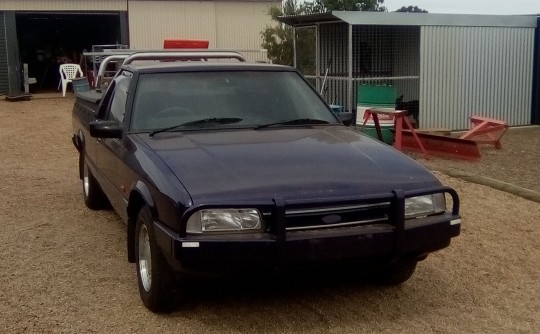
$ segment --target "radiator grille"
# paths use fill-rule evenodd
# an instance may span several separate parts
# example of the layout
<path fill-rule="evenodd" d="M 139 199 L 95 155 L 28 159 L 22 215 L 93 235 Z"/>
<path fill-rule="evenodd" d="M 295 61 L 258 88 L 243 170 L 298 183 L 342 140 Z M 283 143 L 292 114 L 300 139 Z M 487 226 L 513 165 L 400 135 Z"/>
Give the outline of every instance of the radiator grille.
<path fill-rule="evenodd" d="M 294 231 L 311 230 L 335 228 L 388 223 L 390 207 L 390 202 L 382 202 L 380 203 L 331 207 L 315 207 L 287 209 L 285 212 L 285 225 L 287 231 Z"/>

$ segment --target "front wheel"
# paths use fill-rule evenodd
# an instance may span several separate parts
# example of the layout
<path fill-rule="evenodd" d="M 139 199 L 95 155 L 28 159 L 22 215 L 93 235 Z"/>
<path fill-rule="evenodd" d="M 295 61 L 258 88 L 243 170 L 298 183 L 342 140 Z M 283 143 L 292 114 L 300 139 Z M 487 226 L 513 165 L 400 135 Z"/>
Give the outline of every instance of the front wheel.
<path fill-rule="evenodd" d="M 148 207 L 144 206 L 139 212 L 136 223 L 135 244 L 137 274 L 140 297 L 144 305 L 150 310 L 154 312 L 166 312 L 171 310 L 173 302 L 173 295 L 174 289 L 173 280 L 170 269 L 159 248 L 155 240 L 155 236 L 153 228 L 153 219 L 150 211 Z"/>

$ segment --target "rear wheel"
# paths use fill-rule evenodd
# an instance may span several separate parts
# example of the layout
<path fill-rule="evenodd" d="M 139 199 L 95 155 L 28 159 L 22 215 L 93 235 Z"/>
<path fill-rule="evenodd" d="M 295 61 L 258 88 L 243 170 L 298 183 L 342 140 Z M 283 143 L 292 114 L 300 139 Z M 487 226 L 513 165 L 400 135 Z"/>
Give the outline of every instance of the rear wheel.
<path fill-rule="evenodd" d="M 398 285 L 403 283 L 410 279 L 415 271 L 418 260 L 414 259 L 408 259 L 401 259 L 396 262 L 384 265 L 383 267 L 376 271 L 373 277 L 375 283 L 385 285 Z"/>
<path fill-rule="evenodd" d="M 101 209 L 105 207 L 107 202 L 107 199 L 93 175 L 89 169 L 89 168 L 83 156 L 80 160 L 83 166 L 82 181 L 84 202 L 88 208 L 95 210 Z"/>
<path fill-rule="evenodd" d="M 154 312 L 165 312 L 170 311 L 173 305 L 174 293 L 174 280 L 172 276 L 171 271 L 156 242 L 153 227 L 153 221 L 151 213 L 148 207 L 144 206 L 139 212 L 136 223 L 135 238 L 135 245 L 137 274 L 140 296 L 143 303 L 147 308 Z"/>

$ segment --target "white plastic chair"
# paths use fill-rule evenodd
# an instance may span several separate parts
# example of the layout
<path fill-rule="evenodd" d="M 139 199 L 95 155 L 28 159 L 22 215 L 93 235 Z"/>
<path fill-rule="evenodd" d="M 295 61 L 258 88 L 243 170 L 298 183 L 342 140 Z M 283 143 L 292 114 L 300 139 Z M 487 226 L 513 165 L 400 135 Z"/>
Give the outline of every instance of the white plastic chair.
<path fill-rule="evenodd" d="M 60 83 L 59 81 L 58 89 L 60 89 L 60 85 L 62 85 L 63 97 L 65 97 L 68 83 L 72 82 L 73 79 L 77 77 L 78 73 L 80 77 L 84 76 L 81 68 L 80 65 L 76 64 L 61 64 L 59 68 L 60 75 L 61 79 Z"/>

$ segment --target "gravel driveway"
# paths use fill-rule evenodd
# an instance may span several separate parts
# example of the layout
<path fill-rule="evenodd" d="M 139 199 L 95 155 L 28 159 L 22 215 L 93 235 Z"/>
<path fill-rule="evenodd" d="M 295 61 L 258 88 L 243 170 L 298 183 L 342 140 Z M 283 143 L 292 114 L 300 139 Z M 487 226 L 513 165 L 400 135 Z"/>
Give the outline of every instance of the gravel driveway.
<path fill-rule="evenodd" d="M 139 300 L 134 266 L 126 261 L 126 228 L 112 211 L 89 211 L 83 203 L 77 171 L 77 154 L 70 141 L 72 97 L 13 103 L 0 101 L 0 252 L 2 256 L 0 275 L 0 331 L 7 333 L 83 333 L 90 332 L 113 333 L 398 333 L 540 333 L 540 204 L 489 188 L 438 174 L 443 182 L 457 189 L 461 196 L 464 224 L 462 233 L 449 248 L 433 255 L 419 265 L 414 277 L 403 286 L 383 288 L 362 283 L 350 275 L 337 274 L 322 278 L 316 277 L 309 281 L 252 282 L 243 288 L 241 282 L 200 281 L 191 291 L 193 298 L 169 315 L 157 315 L 147 311 Z M 528 168 L 539 167 L 537 144 L 536 157 Z M 503 150 L 492 154 L 506 156 L 503 140 Z M 507 166 L 515 165 L 516 161 L 508 161 Z"/>
<path fill-rule="evenodd" d="M 472 162 L 434 158 L 428 161 L 420 158 L 419 160 L 428 167 L 437 168 L 452 169 L 485 176 L 531 190 L 540 193 L 540 126 L 532 126 L 528 127 L 523 127 L 511 128 L 501 137 L 502 149 L 498 150 L 491 145 L 480 145 L 480 150 L 482 156 L 480 162 Z"/>

